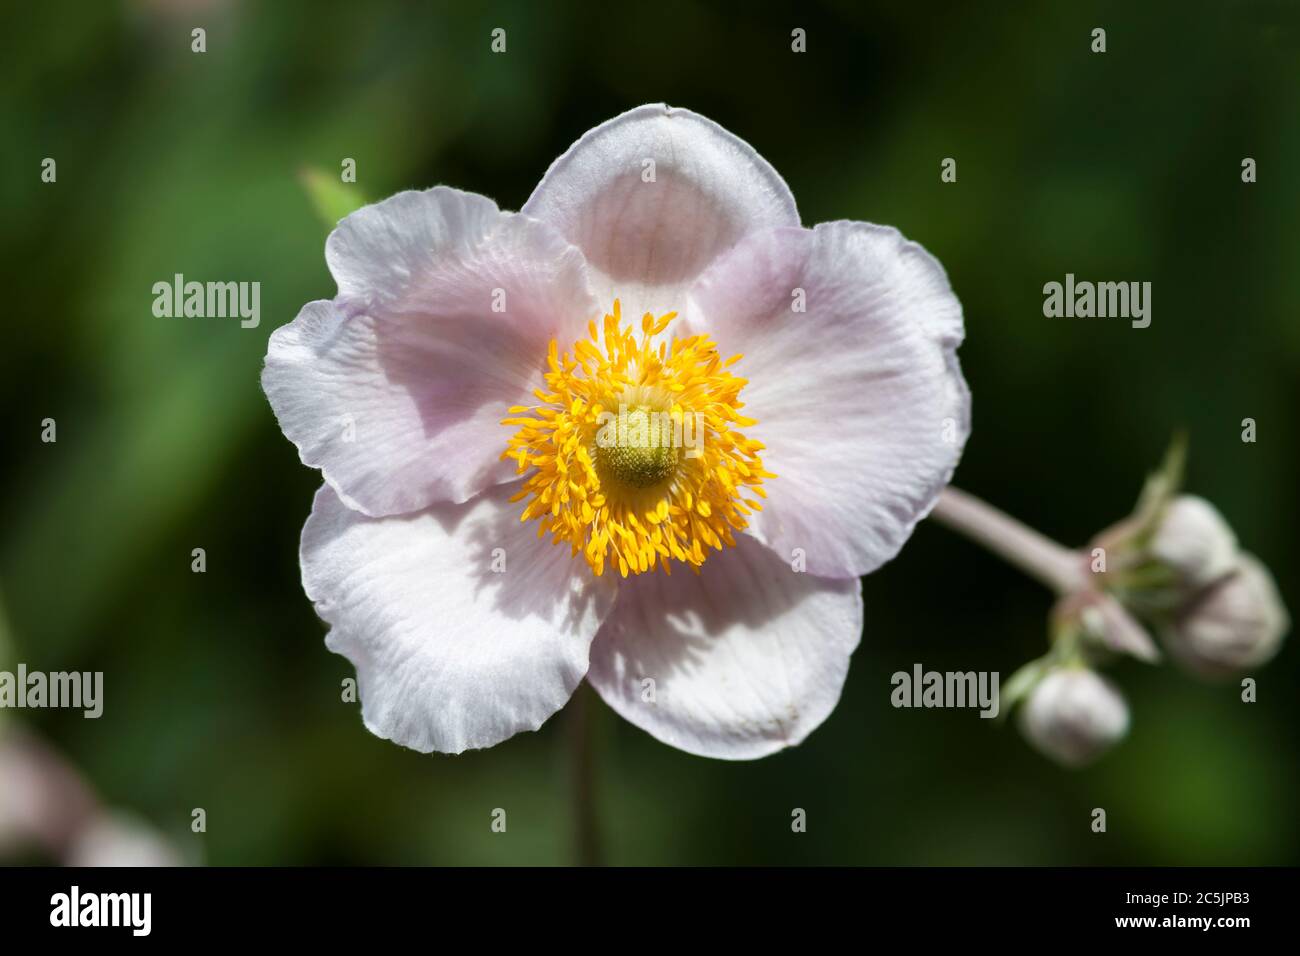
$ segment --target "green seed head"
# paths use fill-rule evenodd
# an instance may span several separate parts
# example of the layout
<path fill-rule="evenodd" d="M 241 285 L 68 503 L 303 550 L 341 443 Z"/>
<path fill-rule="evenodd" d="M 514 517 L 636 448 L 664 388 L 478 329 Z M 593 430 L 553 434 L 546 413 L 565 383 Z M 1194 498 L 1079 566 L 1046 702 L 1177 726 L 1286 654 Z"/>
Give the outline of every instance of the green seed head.
<path fill-rule="evenodd" d="M 606 433 L 607 437 L 597 442 L 596 461 L 605 473 L 623 484 L 636 488 L 648 488 L 663 482 L 674 474 L 680 458 L 680 449 L 674 444 L 672 424 L 667 414 L 641 406 L 626 412 L 626 416 Z"/>

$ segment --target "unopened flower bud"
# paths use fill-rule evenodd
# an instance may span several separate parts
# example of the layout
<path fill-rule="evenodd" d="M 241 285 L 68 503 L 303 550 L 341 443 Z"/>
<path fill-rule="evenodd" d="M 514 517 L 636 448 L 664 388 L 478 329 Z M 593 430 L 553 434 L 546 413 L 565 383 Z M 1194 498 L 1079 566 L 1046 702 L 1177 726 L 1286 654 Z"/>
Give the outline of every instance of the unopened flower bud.
<path fill-rule="evenodd" d="M 1208 587 L 1181 610 L 1165 637 L 1172 655 L 1194 671 L 1208 677 L 1224 677 L 1262 663 L 1275 654 L 1290 624 L 1289 617 L 1268 569 L 1250 554 L 1241 553 L 1233 572 Z"/>
<path fill-rule="evenodd" d="M 1068 624 L 1073 613 L 1083 634 L 1097 646 L 1114 653 L 1129 655 L 1149 663 L 1157 661 L 1160 657 L 1159 649 L 1149 634 L 1117 600 L 1101 592 L 1082 592 L 1062 599 L 1054 612 L 1058 623 Z"/>
<path fill-rule="evenodd" d="M 1184 585 L 1198 587 L 1211 583 L 1231 572 L 1236 566 L 1238 549 L 1236 536 L 1217 509 L 1202 497 L 1182 494 L 1169 502 L 1156 526 L 1149 545 L 1152 556 L 1158 561 L 1174 570 Z"/>
<path fill-rule="evenodd" d="M 1078 767 L 1094 760 L 1126 734 L 1129 723 L 1129 712 L 1124 699 L 1112 683 L 1093 671 L 1083 667 L 1063 667 L 1051 671 L 1034 687 L 1020 713 L 1020 726 L 1027 739 L 1042 753 L 1067 766 Z"/>

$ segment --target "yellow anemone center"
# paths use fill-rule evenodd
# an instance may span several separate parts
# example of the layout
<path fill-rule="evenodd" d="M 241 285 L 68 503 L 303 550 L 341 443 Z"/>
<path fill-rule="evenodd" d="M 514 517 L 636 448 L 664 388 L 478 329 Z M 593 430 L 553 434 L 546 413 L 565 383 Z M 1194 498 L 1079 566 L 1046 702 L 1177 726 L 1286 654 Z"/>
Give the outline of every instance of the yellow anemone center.
<path fill-rule="evenodd" d="M 581 553 L 596 575 L 614 565 L 624 577 L 680 561 L 697 570 L 709 551 L 735 545 L 734 532 L 747 528 L 747 516 L 761 508 L 762 479 L 776 477 L 764 469 L 758 454 L 764 446 L 734 430 L 757 423 L 739 414 L 739 393 L 747 381 L 727 371 L 741 356 L 723 361 L 710 336 L 660 338 L 677 313 L 642 317 L 640 339 L 623 323 L 618 300 L 600 326 L 590 321 L 589 334 L 561 356 L 556 340 L 550 341 L 545 387 L 534 392 L 541 405 L 512 407 L 503 424 L 518 427 L 502 457 L 514 460 L 526 480 L 512 501 L 527 499 L 520 521 L 539 520 L 538 537 L 551 533 L 554 543 L 569 542 L 574 555 Z"/>
<path fill-rule="evenodd" d="M 596 452 L 597 474 L 604 470 L 607 479 L 637 488 L 649 488 L 664 482 L 674 474 L 679 464 L 685 434 L 678 440 L 675 436 L 674 420 L 671 412 L 644 405 L 629 409 L 623 404 L 619 417 L 608 418 L 604 433 L 597 431 Z M 676 420 L 685 424 L 685 417 Z"/>

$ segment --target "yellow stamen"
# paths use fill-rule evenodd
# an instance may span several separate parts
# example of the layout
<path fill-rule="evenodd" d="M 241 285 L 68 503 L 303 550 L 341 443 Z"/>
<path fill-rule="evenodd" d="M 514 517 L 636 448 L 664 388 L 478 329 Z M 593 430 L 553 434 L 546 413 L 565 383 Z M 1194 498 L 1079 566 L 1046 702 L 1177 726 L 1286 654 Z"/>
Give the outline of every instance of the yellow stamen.
<path fill-rule="evenodd" d="M 642 316 L 640 341 L 623 323 L 617 299 L 601 327 L 589 322 L 589 336 L 561 355 L 554 339 L 548 349 L 545 389 L 534 390 L 541 405 L 512 407 L 503 423 L 517 428 L 501 458 L 515 461 L 520 474 L 529 473 L 514 501 L 527 499 L 520 521 L 539 520 L 539 538 L 549 532 L 555 544 L 566 542 L 601 576 L 608 562 L 624 576 L 660 568 L 668 573 L 672 559 L 698 569 L 710 550 L 735 545 L 734 532 L 747 528 L 747 517 L 760 503 L 740 495 L 745 490 L 763 498 L 762 479 L 770 477 L 757 453 L 764 447 L 733 429 L 757 424 L 737 411 L 745 406 L 737 398 L 746 381 L 727 371 L 741 356 L 722 362 L 715 343 L 705 334 L 655 344 L 677 313 Z"/>

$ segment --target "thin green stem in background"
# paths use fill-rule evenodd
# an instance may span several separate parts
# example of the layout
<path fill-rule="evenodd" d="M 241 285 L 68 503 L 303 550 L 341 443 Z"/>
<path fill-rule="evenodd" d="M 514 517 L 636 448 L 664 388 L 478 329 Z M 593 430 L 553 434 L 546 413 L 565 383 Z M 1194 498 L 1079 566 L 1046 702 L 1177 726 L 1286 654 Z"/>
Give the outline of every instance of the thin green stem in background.
<path fill-rule="evenodd" d="M 581 866 L 602 866 L 602 858 L 596 801 L 594 719 L 596 707 L 593 690 L 585 682 L 578 687 L 568 707 L 570 762 L 575 862 Z"/>

